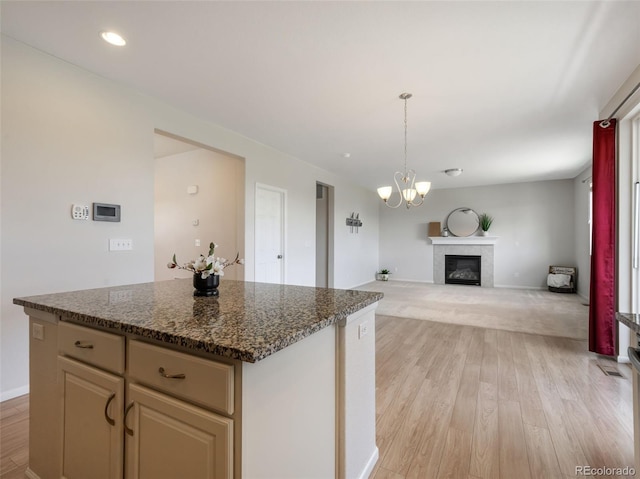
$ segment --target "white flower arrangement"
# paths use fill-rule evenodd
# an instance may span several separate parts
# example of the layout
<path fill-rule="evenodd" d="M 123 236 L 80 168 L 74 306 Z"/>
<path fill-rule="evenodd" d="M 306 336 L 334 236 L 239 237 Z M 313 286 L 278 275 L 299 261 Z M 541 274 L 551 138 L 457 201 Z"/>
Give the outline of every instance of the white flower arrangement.
<path fill-rule="evenodd" d="M 200 255 L 198 259 L 189 261 L 182 266 L 178 264 L 175 253 L 173 256 L 172 261 L 167 264 L 168 268 L 172 269 L 176 268 L 191 271 L 194 273 L 200 273 L 202 279 L 205 279 L 211 275 L 223 276 L 226 267 L 236 264 L 244 265 L 244 259 L 239 259 L 239 252 L 233 261 L 230 261 L 224 258 L 214 256 L 215 248 L 219 246 L 211 241 L 209 248 L 208 256 Z"/>

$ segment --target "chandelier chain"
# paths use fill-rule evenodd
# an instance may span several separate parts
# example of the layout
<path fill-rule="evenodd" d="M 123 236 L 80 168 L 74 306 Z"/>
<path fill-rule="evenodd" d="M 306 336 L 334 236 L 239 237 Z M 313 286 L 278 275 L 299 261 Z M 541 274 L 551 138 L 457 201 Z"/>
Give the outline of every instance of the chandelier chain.
<path fill-rule="evenodd" d="M 405 174 L 406 176 L 407 168 L 407 101 L 408 97 L 405 97 L 404 100 L 404 168 Z"/>

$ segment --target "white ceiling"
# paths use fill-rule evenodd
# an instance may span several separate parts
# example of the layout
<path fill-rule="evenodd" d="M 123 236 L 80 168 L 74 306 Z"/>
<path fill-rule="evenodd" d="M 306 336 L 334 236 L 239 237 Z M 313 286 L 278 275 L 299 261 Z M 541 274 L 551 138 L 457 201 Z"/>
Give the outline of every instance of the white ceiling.
<path fill-rule="evenodd" d="M 403 166 L 403 103 L 397 96 L 404 91 L 414 93 L 408 104 L 408 162 L 421 179 L 433 181 L 433 188 L 440 188 L 575 177 L 590 162 L 592 121 L 640 62 L 640 1 L 386 2 L 317 2 L 109 1 L 1 1 L 1 25 L 3 33 L 102 76 L 124 83 L 198 116 L 372 188 L 389 183 L 392 173 Z M 128 46 L 119 49 L 102 42 L 99 31 L 114 29 L 127 38 Z M 443 174 L 443 169 L 464 167 L 464 174 L 453 179 Z"/>

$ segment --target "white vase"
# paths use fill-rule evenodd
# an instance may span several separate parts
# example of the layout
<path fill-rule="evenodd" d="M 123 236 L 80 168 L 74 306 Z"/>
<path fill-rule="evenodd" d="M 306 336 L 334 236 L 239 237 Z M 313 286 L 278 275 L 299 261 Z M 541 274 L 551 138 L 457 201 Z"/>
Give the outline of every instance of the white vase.
<path fill-rule="evenodd" d="M 481 236 L 487 236 L 489 235 L 488 231 L 482 230 L 481 231 Z"/>

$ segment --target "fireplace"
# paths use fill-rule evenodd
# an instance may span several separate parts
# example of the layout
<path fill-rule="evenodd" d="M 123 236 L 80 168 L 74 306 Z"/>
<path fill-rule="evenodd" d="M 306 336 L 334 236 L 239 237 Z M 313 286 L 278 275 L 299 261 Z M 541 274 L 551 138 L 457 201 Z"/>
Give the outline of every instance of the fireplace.
<path fill-rule="evenodd" d="M 481 256 L 469 255 L 445 255 L 445 284 L 481 285 Z"/>
<path fill-rule="evenodd" d="M 433 247 L 433 283 L 438 284 L 445 285 L 445 256 L 450 255 L 460 255 L 480 257 L 481 273 L 479 281 L 481 287 L 494 287 L 494 248 L 498 238 L 485 236 L 472 236 L 470 237 L 430 237 Z"/>

